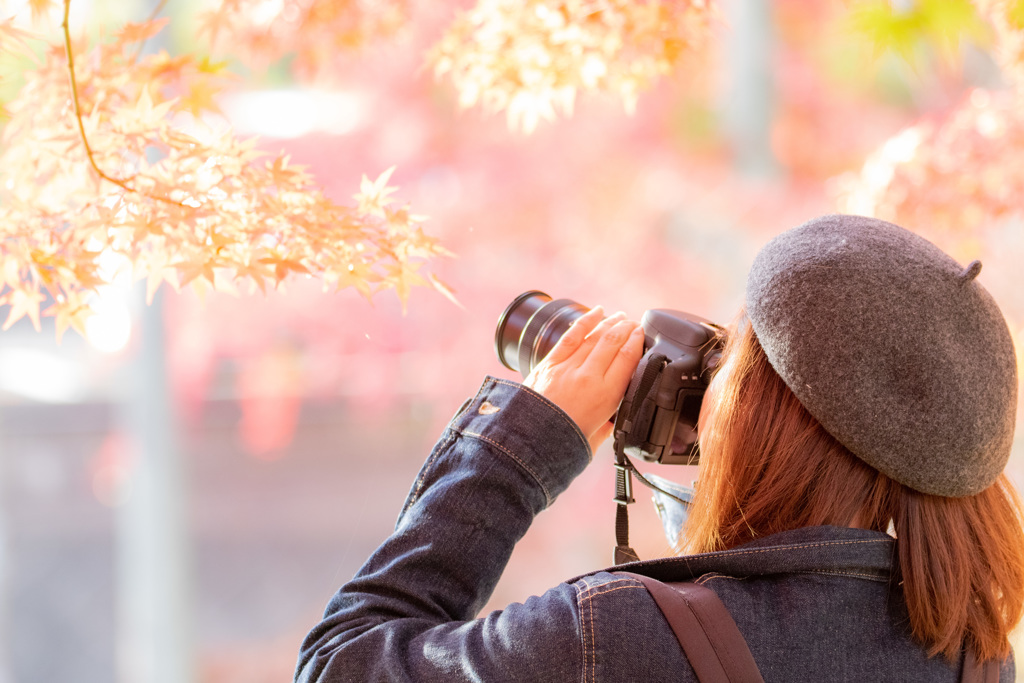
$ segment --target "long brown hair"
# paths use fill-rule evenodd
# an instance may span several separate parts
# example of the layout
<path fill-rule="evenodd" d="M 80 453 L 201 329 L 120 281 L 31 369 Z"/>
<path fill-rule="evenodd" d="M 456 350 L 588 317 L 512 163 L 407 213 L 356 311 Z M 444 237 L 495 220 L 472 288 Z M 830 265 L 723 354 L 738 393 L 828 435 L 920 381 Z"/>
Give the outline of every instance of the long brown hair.
<path fill-rule="evenodd" d="M 850 453 L 811 416 L 771 366 L 745 316 L 732 327 L 724 364 L 705 397 L 700 426 L 701 470 L 684 542 L 688 552 L 706 552 L 731 548 L 763 535 L 813 525 L 855 526 L 884 532 L 894 528 L 900 560 L 893 580 L 902 580 L 913 635 L 933 655 L 942 653 L 954 660 L 965 644 L 973 648 L 981 660 L 1006 658 L 1010 651 L 1008 634 L 1021 618 L 1024 599 L 1024 534 L 1021 499 L 1005 475 L 977 496 L 946 498 L 919 493 L 885 476 Z"/>

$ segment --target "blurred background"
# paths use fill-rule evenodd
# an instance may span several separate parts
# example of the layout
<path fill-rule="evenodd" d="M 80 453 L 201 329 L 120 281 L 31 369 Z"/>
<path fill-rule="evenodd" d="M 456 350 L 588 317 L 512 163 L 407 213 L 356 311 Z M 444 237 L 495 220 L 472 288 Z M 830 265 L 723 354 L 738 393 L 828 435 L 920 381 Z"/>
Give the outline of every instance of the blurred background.
<path fill-rule="evenodd" d="M 702 44 L 685 53 L 630 104 L 612 92 L 580 92 L 573 110 L 512 127 L 504 114 L 466 106 L 465 91 L 429 66 L 428 53 L 472 4 L 408 1 L 392 31 L 323 58 L 323 73 L 305 74 L 293 53 L 269 59 L 260 70 L 236 61 L 231 44 L 218 53 L 240 77 L 217 101 L 225 119 L 268 151 L 286 150 L 339 204 L 351 203 L 361 179 L 397 166 L 390 183 L 452 256 L 435 258 L 429 269 L 454 290 L 458 305 L 431 288 L 413 288 L 405 308 L 390 291 L 367 300 L 351 289 L 326 294 L 316 278 L 291 278 L 266 295 L 160 290 L 150 307 L 138 287 L 105 297 L 86 336 L 68 332 L 58 344 L 50 317 L 38 333 L 26 317 L 0 334 L 0 681 L 263 683 L 290 679 L 301 639 L 318 620 L 328 599 L 390 532 L 407 489 L 450 416 L 487 374 L 519 379 L 495 360 L 493 338 L 498 315 L 522 291 L 534 289 L 638 317 L 648 308 L 677 308 L 727 324 L 739 310 L 747 270 L 758 248 L 774 235 L 822 213 L 855 211 L 897 220 L 966 261 L 983 260 L 982 281 L 1003 308 L 1019 348 L 1024 337 L 1024 235 L 1019 200 L 1021 110 L 1008 40 L 987 18 L 993 4 L 948 1 L 722 0 Z M 487 609 L 496 609 L 611 562 L 614 511 L 612 454 L 607 449 L 521 542 Z M 197 37 L 196 18 L 216 3 L 73 0 L 72 23 L 96 35 L 160 9 L 170 27 L 148 47 L 174 53 L 211 49 Z M 671 552 L 643 490 L 633 513 L 634 546 L 644 558 Z M 289 2 L 249 2 L 245 14 L 288 22 Z M 1018 486 L 1024 481 L 1024 438 L 1018 438 L 1008 471 Z M 61 6 L 36 20 L 37 31 L 57 31 Z M 655 467 L 656 474 L 689 484 L 693 470 Z M 15 97 L 17 75 L 0 84 L 0 101 Z M 7 2 L 7 17 L 27 3 Z"/>

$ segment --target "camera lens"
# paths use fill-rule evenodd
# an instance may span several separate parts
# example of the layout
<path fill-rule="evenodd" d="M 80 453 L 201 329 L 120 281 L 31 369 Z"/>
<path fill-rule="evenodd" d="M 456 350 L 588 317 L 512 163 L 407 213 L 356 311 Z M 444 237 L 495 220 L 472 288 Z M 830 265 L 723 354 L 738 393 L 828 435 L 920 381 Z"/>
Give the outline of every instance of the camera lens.
<path fill-rule="evenodd" d="M 570 299 L 554 300 L 544 292 L 528 291 L 517 297 L 505 310 L 499 319 L 495 336 L 495 348 L 499 361 L 508 368 L 520 372 L 525 378 L 549 352 L 574 321 L 590 309 Z"/>

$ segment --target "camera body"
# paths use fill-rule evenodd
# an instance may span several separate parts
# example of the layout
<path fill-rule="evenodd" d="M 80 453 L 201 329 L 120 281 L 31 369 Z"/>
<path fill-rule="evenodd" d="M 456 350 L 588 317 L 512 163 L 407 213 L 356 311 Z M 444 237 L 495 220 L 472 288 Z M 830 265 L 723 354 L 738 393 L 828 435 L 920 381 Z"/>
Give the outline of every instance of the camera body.
<path fill-rule="evenodd" d="M 671 309 L 653 309 L 645 312 L 641 320 L 645 335 L 644 354 L 615 415 L 614 446 L 617 452 L 664 464 L 696 464 L 699 457 L 696 441 L 696 426 L 705 390 L 721 357 L 725 336 L 723 328 L 701 317 Z M 499 320 L 495 337 L 497 358 L 507 367 L 527 376 L 551 349 L 573 322 L 587 311 L 587 307 L 568 299 L 554 300 L 543 292 L 529 291 L 516 298 L 506 309 Z"/>

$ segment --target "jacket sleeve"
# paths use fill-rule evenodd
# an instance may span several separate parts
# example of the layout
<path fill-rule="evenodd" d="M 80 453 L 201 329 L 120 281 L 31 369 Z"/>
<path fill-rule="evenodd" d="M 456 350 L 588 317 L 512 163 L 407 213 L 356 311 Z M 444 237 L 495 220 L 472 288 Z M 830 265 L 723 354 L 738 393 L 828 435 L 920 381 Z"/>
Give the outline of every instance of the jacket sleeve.
<path fill-rule="evenodd" d="M 415 480 L 392 535 L 376 550 L 355 576 L 330 600 L 323 619 L 309 634 L 301 647 L 295 680 L 302 683 L 351 681 L 568 680 L 580 678 L 582 659 L 576 589 L 568 583 L 480 619 L 473 619 L 492 593 L 514 547 L 539 512 L 549 505 L 585 467 L 591 456 L 586 439 L 566 414 L 537 393 L 514 383 L 489 377 L 451 422 Z"/>

